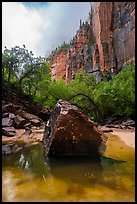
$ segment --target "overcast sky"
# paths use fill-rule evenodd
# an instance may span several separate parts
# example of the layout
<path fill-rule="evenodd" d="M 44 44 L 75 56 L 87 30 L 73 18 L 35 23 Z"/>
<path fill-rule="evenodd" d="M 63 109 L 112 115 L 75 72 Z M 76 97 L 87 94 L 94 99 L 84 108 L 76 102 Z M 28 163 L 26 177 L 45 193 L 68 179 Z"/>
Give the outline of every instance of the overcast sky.
<path fill-rule="evenodd" d="M 23 2 L 2 2 L 2 45 L 3 49 L 5 46 L 10 49 L 16 45 L 22 47 L 24 43 L 27 49 L 32 51 L 36 56 L 46 56 L 54 49 L 64 41 L 69 42 L 75 34 L 79 26 L 80 18 L 84 21 L 87 20 L 90 9 L 90 2 Z"/>

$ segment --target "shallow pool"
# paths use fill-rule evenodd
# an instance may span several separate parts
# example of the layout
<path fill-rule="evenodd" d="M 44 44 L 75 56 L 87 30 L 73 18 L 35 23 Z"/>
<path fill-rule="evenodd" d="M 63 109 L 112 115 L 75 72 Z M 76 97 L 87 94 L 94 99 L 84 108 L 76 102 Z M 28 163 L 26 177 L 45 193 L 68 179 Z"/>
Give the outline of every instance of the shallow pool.
<path fill-rule="evenodd" d="M 21 201 L 29 202 L 34 201 L 44 202 L 49 201 L 89 201 L 108 202 L 117 201 L 128 202 L 135 201 L 134 196 L 135 198 L 135 173 L 134 156 L 127 161 L 108 158 L 102 157 L 98 160 L 94 160 L 89 157 L 54 157 L 44 158 L 44 154 L 42 145 L 41 144 L 28 148 L 18 153 L 2 157 L 2 201 L 12 202 Z"/>

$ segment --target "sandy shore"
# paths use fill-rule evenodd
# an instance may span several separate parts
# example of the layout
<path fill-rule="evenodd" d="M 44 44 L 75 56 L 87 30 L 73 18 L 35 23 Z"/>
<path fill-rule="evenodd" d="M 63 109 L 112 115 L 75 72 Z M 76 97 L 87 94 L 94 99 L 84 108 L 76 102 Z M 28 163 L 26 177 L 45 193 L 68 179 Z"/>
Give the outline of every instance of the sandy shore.
<path fill-rule="evenodd" d="M 112 134 L 115 135 L 119 136 L 121 140 L 125 142 L 125 144 L 133 148 L 135 148 L 135 131 L 134 130 L 126 129 L 112 128 L 111 129 L 113 130 Z"/>
<path fill-rule="evenodd" d="M 3 144 L 5 142 L 11 142 L 20 141 L 24 141 L 26 143 L 39 142 L 37 141 L 42 142 L 43 135 L 44 129 L 43 127 L 35 127 L 37 128 L 32 128 L 31 131 L 32 131 L 31 134 L 25 134 L 25 129 L 16 129 L 16 135 L 12 137 L 4 136 L 2 136 L 2 140 Z"/>
<path fill-rule="evenodd" d="M 17 141 L 22 140 L 27 143 L 35 142 L 38 141 L 42 141 L 43 136 L 44 128 L 37 128 L 32 130 L 32 134 L 27 136 L 25 135 L 24 134 L 25 130 L 23 129 L 16 130 L 17 133 L 16 136 L 12 137 L 2 136 L 2 140 L 3 142 L 10 141 L 8 142 L 13 141 Z M 125 142 L 125 144 L 133 148 L 135 148 L 135 130 L 129 129 L 109 128 L 114 131 L 112 132 L 111 133 L 111 134 L 119 136 L 121 140 Z"/>

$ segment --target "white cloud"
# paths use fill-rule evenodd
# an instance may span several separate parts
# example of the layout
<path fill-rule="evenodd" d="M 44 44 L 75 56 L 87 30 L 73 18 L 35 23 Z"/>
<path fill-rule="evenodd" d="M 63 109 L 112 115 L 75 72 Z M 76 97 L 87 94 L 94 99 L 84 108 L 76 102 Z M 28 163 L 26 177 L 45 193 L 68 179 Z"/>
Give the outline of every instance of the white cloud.
<path fill-rule="evenodd" d="M 2 47 L 6 46 L 10 48 L 16 45 L 21 46 L 21 48 L 24 43 L 26 45 L 27 49 L 32 50 L 35 55 L 40 55 L 44 56 L 47 53 L 51 52 L 53 49 L 64 41 L 69 41 L 75 34 L 79 26 L 80 17 L 83 21 L 87 19 L 90 10 L 90 6 L 89 2 L 49 2 L 48 6 L 37 9 L 25 7 L 21 2 L 2 2 Z"/>

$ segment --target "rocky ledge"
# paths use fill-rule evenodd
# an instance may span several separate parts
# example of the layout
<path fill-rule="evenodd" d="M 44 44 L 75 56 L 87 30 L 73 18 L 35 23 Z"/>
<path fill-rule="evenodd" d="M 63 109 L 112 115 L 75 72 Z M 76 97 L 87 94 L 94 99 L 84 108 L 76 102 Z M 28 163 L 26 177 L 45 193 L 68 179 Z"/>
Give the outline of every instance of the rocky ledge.
<path fill-rule="evenodd" d="M 38 142 L 42 142 L 43 135 L 44 129 L 45 121 L 36 115 L 28 113 L 28 112 L 23 109 L 21 105 L 17 105 L 12 103 L 5 103 L 7 104 L 3 104 L 2 109 L 2 154 L 8 154 L 15 153 L 21 150 L 25 147 L 28 147 L 37 143 Z M 45 111 L 45 118 L 48 117 Z"/>

